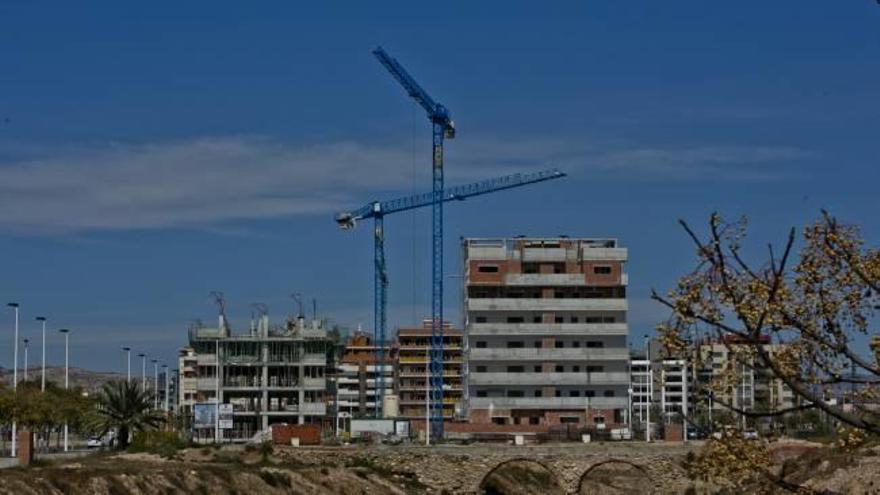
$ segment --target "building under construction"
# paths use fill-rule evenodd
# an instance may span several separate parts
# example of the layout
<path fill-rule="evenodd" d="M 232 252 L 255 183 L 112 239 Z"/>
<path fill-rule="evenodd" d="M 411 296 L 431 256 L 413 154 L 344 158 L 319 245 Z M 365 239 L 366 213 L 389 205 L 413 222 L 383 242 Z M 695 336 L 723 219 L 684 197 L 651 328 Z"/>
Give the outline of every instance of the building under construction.
<path fill-rule="evenodd" d="M 384 381 L 384 393 L 388 395 L 393 394 L 395 382 L 394 375 L 394 364 L 396 360 L 396 346 L 387 342 L 383 354 L 383 363 L 378 365 L 379 348 L 369 335 L 359 330 L 347 340 L 334 376 L 336 387 L 335 397 L 330 400 L 340 414 L 348 413 L 349 417 L 381 415 L 383 405 L 380 396 L 380 380 Z"/>
<path fill-rule="evenodd" d="M 400 405 L 400 418 L 424 421 L 426 412 L 426 400 L 430 341 L 432 332 L 430 319 L 424 321 L 422 327 L 412 328 L 399 328 L 398 333 L 398 390 Z M 443 391 L 443 416 L 448 420 L 454 419 L 456 410 L 462 410 L 463 391 L 462 376 L 462 331 L 452 328 L 447 321 L 443 326 L 443 339 L 444 353 L 443 368 L 444 372 Z"/>
<path fill-rule="evenodd" d="M 246 440 L 275 423 L 302 424 L 323 424 L 327 411 L 327 382 L 328 355 L 332 352 L 333 346 L 321 322 L 315 319 L 309 322 L 301 315 L 296 318 L 288 318 L 284 324 L 272 326 L 267 315 L 260 316 L 246 333 L 234 334 L 227 323 L 225 316 L 221 314 L 218 327 L 192 326 L 189 330 L 189 345 L 181 349 L 179 356 L 180 376 L 179 400 L 181 413 L 192 415 L 197 404 L 230 404 L 232 409 L 232 423 L 218 421 L 221 440 Z M 196 423 L 192 424 L 197 437 L 216 438 L 214 427 Z"/>
<path fill-rule="evenodd" d="M 628 252 L 613 239 L 536 238 L 463 239 L 465 280 L 464 306 L 466 322 L 466 374 L 470 422 L 479 424 L 553 426 L 560 423 L 592 428 L 605 428 L 624 423 L 628 402 L 629 375 L 628 371 L 626 275 L 623 268 Z"/>

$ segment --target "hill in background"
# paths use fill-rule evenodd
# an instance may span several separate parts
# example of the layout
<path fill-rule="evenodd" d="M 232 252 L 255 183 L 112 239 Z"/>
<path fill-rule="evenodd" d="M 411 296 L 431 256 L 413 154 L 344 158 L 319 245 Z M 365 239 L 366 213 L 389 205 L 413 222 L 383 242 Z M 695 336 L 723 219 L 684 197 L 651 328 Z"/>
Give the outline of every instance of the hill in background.
<path fill-rule="evenodd" d="M 81 368 L 71 367 L 69 370 L 69 379 L 71 388 L 81 387 L 87 391 L 93 392 L 99 389 L 108 381 L 126 378 L 124 374 L 109 372 L 99 372 L 88 370 Z M 64 368 L 55 366 L 47 366 L 46 370 L 47 382 L 53 382 L 62 387 L 64 383 Z M 9 386 L 11 384 L 13 374 L 12 369 L 0 368 L 0 384 Z M 32 366 L 28 368 L 28 380 L 39 383 L 41 378 L 41 368 Z M 19 369 L 18 379 L 20 384 L 24 378 L 23 369 Z M 147 378 L 152 379 L 152 374 Z M 141 379 L 138 374 L 137 379 Z M 134 375 L 131 379 L 135 379 Z"/>

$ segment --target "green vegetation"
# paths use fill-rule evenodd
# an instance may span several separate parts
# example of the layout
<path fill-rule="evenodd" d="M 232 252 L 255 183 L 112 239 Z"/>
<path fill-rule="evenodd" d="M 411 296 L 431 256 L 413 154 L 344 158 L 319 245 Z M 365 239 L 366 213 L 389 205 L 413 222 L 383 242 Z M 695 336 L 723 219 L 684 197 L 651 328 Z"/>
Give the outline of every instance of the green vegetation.
<path fill-rule="evenodd" d="M 153 398 L 151 394 L 141 389 L 137 384 L 119 380 L 106 383 L 98 395 L 96 425 L 97 430 L 103 434 L 112 430 L 117 431 L 118 446 L 121 450 L 127 448 L 130 434 L 135 434 L 156 428 L 165 421 L 164 417 L 152 407 Z"/>
<path fill-rule="evenodd" d="M 176 432 L 155 430 L 153 431 L 140 431 L 135 434 L 131 443 L 128 448 L 129 453 L 144 452 L 156 454 L 169 459 L 174 457 L 179 450 L 187 447 L 187 442 L 180 437 Z"/>
<path fill-rule="evenodd" d="M 94 399 L 89 397 L 79 388 L 66 390 L 51 382 L 47 383 L 46 390 L 42 392 L 40 383 L 36 381 L 19 382 L 16 391 L 7 386 L 0 386 L 0 423 L 17 422 L 21 430 L 29 430 L 40 433 L 47 447 L 52 432 L 56 432 L 56 441 L 60 443 L 62 426 L 66 423 L 72 431 L 78 431 L 87 434 L 93 432 L 91 427 L 94 416 Z"/>

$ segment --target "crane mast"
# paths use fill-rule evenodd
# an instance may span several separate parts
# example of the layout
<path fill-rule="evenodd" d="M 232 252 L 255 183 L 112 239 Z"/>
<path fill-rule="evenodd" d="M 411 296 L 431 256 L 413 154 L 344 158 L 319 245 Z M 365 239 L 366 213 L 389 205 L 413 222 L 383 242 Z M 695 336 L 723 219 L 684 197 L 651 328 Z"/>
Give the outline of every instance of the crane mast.
<path fill-rule="evenodd" d="M 372 52 L 379 61 L 403 87 L 411 97 L 424 108 L 432 125 L 432 281 L 432 304 L 430 362 L 430 415 L 431 435 L 442 439 L 443 431 L 442 393 L 443 389 L 443 203 L 442 196 L 444 187 L 443 148 L 444 138 L 455 138 L 455 128 L 448 111 L 443 105 L 434 101 L 396 60 L 388 55 L 380 46 Z"/>
<path fill-rule="evenodd" d="M 384 249 L 384 215 L 421 208 L 433 204 L 435 195 L 431 192 L 385 201 L 374 201 L 352 211 L 337 214 L 335 219 L 340 228 L 346 230 L 354 228 L 360 219 L 374 218 L 374 328 L 377 344 L 377 364 L 384 367 L 384 351 L 386 339 L 387 291 L 388 281 Z M 514 174 L 450 188 L 441 193 L 441 202 L 462 201 L 472 197 L 565 177 L 564 173 L 556 169 L 552 169 L 534 173 Z M 380 372 L 377 378 L 378 387 L 375 413 L 377 417 L 381 416 L 381 402 L 384 397 L 384 377 Z M 442 422 L 442 396 L 441 394 L 440 413 Z M 441 374 L 443 363 L 442 358 L 440 364 Z"/>

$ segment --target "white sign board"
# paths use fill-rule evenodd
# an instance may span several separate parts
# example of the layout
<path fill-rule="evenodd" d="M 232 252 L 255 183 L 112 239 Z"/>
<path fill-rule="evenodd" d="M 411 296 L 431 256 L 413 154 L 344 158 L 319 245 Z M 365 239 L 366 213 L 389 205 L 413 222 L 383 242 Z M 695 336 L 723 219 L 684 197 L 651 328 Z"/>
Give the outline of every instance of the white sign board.
<path fill-rule="evenodd" d="M 233 404 L 219 404 L 219 429 L 233 429 Z"/>

